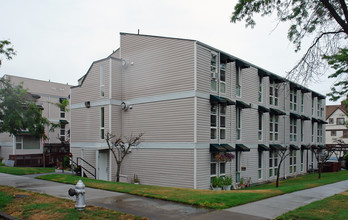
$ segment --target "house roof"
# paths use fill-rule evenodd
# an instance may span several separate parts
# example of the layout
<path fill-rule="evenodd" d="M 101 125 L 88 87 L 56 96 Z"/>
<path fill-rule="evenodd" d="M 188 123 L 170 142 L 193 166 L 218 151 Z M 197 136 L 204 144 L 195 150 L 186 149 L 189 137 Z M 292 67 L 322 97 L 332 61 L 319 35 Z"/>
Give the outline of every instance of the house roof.
<path fill-rule="evenodd" d="M 341 105 L 327 105 L 326 108 L 326 119 L 327 119 L 338 109 L 340 109 L 342 112 L 347 113 L 348 113 L 348 109 L 345 105 L 341 103 Z"/>

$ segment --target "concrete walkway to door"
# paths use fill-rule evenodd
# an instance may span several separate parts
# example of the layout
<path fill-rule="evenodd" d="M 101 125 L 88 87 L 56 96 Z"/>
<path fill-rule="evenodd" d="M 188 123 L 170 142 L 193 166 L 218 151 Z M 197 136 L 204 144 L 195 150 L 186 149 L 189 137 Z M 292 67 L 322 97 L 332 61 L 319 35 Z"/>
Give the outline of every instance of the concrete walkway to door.
<path fill-rule="evenodd" d="M 199 208 L 184 204 L 132 195 L 90 188 L 86 187 L 86 203 L 90 205 L 98 206 L 135 215 L 146 217 L 154 220 L 169 219 L 192 219 L 196 220 L 227 219 L 253 220 L 272 219 L 282 214 L 313 202 L 348 190 L 348 180 L 335 183 L 274 197 L 227 209 L 218 211 L 210 209 Z M 45 193 L 54 196 L 74 200 L 74 198 L 69 197 L 67 193 L 69 188 L 74 188 L 74 185 L 59 183 L 36 179 L 34 177 L 38 175 L 18 176 L 0 173 L 0 185 L 7 185 L 22 189 L 41 193 Z"/>

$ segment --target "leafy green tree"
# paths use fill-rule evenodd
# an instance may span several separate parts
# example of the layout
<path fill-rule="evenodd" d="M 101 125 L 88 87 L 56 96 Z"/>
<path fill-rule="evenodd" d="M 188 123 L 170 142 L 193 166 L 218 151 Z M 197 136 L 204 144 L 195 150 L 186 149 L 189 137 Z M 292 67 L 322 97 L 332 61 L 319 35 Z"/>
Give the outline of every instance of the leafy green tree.
<path fill-rule="evenodd" d="M 0 54 L 4 54 L 6 59 L 11 60 L 9 59 L 13 59 L 11 58 L 16 55 L 16 51 L 11 46 L 11 42 L 7 40 L 2 40 L 4 41 L 0 41 Z M 1 58 L 0 60 L 0 67 L 1 65 Z"/>
<path fill-rule="evenodd" d="M 55 123 L 51 123 L 48 119 L 42 116 L 42 111 L 36 103 L 36 97 L 28 92 L 22 85 L 12 85 L 9 80 L 2 78 L 0 80 L 0 133 L 4 133 L 6 132 L 12 135 L 17 135 L 27 130 L 30 134 L 40 138 L 42 137 L 46 139 L 47 137 L 44 132 L 46 126 L 50 127 L 51 131 L 52 130 L 60 125 Z"/>
<path fill-rule="evenodd" d="M 256 23 L 253 18 L 254 14 L 260 14 L 263 16 L 274 14 L 277 16 L 278 23 L 282 22 L 291 23 L 288 32 L 288 39 L 295 45 L 295 52 L 301 51 L 301 42 L 306 38 L 311 38 L 312 42 L 300 60 L 288 73 L 288 78 L 302 83 L 306 83 L 323 75 L 328 67 L 327 62 L 323 62 L 323 58 L 328 60 L 330 66 L 337 70 L 344 69 L 344 71 L 340 73 L 345 79 L 341 81 L 346 81 L 346 74 L 347 56 L 345 55 L 347 51 L 348 23 L 348 10 L 346 0 L 311 0 L 313 1 L 304 0 L 239 0 L 235 7 L 231 17 L 231 22 L 236 22 L 245 20 L 246 26 L 254 27 Z M 336 93 L 333 89 L 334 95 L 339 96 L 346 94 L 345 87 L 346 83 L 338 83 L 337 86 L 343 86 L 342 94 Z M 336 78 L 335 73 L 329 77 Z"/>

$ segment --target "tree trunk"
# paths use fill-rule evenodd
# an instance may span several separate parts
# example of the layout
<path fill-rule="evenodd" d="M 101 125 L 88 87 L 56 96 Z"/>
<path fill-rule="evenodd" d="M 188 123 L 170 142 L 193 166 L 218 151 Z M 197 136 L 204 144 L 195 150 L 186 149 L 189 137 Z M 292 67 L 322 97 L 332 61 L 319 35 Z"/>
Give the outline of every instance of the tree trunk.
<path fill-rule="evenodd" d="M 318 166 L 318 179 L 321 179 L 321 173 L 322 167 L 322 163 L 319 163 Z"/>
<path fill-rule="evenodd" d="M 117 167 L 116 178 L 116 182 L 119 182 L 120 177 L 120 173 L 121 163 L 117 163 Z"/>
<path fill-rule="evenodd" d="M 277 174 L 276 187 L 277 189 L 279 187 L 279 183 L 280 169 L 280 165 L 279 165 L 277 170 Z"/>

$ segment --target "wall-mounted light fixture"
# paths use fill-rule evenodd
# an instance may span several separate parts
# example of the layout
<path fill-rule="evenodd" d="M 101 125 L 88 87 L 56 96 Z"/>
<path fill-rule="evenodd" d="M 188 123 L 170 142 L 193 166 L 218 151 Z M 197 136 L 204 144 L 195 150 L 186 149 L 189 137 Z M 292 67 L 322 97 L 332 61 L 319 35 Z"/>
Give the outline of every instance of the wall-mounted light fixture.
<path fill-rule="evenodd" d="M 90 108 L 90 101 L 87 101 L 84 103 L 86 108 Z"/>

